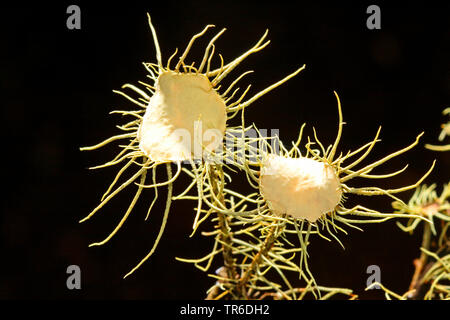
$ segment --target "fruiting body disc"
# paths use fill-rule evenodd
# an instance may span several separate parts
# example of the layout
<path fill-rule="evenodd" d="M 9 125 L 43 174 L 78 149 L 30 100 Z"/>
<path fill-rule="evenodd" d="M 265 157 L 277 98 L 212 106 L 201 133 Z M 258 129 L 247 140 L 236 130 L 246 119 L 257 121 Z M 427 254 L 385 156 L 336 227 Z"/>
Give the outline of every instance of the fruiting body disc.
<path fill-rule="evenodd" d="M 315 222 L 322 215 L 332 210 L 339 204 L 342 193 L 339 180 L 333 168 L 326 163 L 303 157 L 299 158 L 288 158 L 276 155 L 268 155 L 261 165 L 260 188 L 261 193 L 274 213 L 280 215 L 285 213 L 299 219 L 306 219 L 311 222 Z"/>
<path fill-rule="evenodd" d="M 226 126 L 226 105 L 222 98 L 218 95 L 205 75 L 192 73 L 180 73 L 168 71 L 160 74 L 157 80 L 155 93 L 151 98 L 138 132 L 139 146 L 146 156 L 155 161 L 181 161 L 201 157 L 203 148 L 213 151 L 219 146 L 222 141 Z"/>

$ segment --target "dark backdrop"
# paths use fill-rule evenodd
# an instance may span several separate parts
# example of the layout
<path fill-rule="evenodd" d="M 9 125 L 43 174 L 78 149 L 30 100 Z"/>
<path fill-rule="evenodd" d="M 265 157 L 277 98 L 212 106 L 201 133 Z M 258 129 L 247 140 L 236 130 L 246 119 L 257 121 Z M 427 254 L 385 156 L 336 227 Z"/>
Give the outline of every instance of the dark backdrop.
<path fill-rule="evenodd" d="M 253 45 L 267 27 L 272 42 L 266 49 L 248 58 L 234 74 L 250 69 L 256 70 L 241 83 L 253 83 L 253 94 L 304 64 L 308 65 L 305 71 L 251 106 L 246 113 L 247 119 L 261 128 L 278 128 L 286 143 L 295 138 L 302 122 L 308 122 L 308 135 L 314 125 L 324 143 L 333 143 L 337 129 L 337 111 L 333 90 L 340 94 L 346 124 L 339 150 L 354 149 L 372 139 L 379 125 L 383 125 L 382 140 L 369 160 L 374 160 L 411 143 L 417 134 L 426 130 L 422 142 L 436 143 L 443 118 L 440 111 L 450 103 L 450 6 L 426 3 L 388 5 L 379 3 L 382 13 L 382 30 L 367 30 L 367 3 L 328 4 L 314 1 L 270 2 L 193 1 L 189 2 L 158 1 L 91 4 L 84 0 L 54 5 L 39 3 L 1 6 L 1 59 L 3 180 L 2 212 L 0 219 L 0 298 L 168 299 L 187 298 L 201 299 L 213 281 L 192 266 L 175 261 L 174 256 L 198 257 L 207 252 L 212 244 L 198 236 L 189 239 L 193 216 L 192 203 L 175 201 L 162 241 L 152 259 L 126 281 L 121 277 L 151 249 L 160 224 L 164 202 L 164 191 L 149 221 L 144 222 L 146 208 L 152 198 L 152 192 L 146 193 L 121 231 L 104 247 L 88 248 L 89 243 L 103 239 L 115 226 L 134 194 L 131 189 L 124 192 L 84 225 L 76 222 L 94 208 L 115 174 L 118 168 L 88 172 L 87 167 L 105 162 L 113 157 L 117 150 L 113 145 L 94 152 L 81 153 L 78 147 L 95 143 L 118 132 L 114 126 L 121 118 L 107 113 L 115 107 L 132 107 L 127 101 L 111 92 L 124 84 L 146 79 L 142 61 L 155 61 L 155 52 L 145 13 L 151 13 L 165 61 L 175 48 L 183 49 L 190 38 L 208 23 L 229 29 L 217 43 L 217 51 L 228 61 Z M 379 291 L 364 292 L 367 265 L 380 265 L 382 282 L 395 291 L 406 292 L 413 271 L 412 260 L 419 255 L 420 234 L 411 236 L 401 232 L 393 222 L 364 227 L 364 232 L 350 230 L 348 235 L 340 235 L 347 249 L 319 240 L 312 243 L 310 265 L 320 284 L 353 288 L 364 299 L 383 298 Z M 396 187 L 415 182 L 429 167 L 433 159 L 438 158 L 437 168 L 427 181 L 441 184 L 448 181 L 450 156 L 425 150 L 422 145 L 386 165 L 377 172 L 389 172 L 410 163 L 407 172 L 390 180 L 376 182 L 379 186 Z M 80 4 L 82 15 L 81 30 L 67 30 L 66 25 L 66 7 L 71 4 Z M 79 265 L 82 272 L 82 289 L 70 291 L 66 287 L 66 267 L 73 264 Z M 381 210 L 390 209 L 390 199 L 379 197 L 353 199 Z M 190 57 L 200 58 L 212 32 L 197 44 Z M 176 190 L 180 192 L 189 180 L 182 178 L 176 183 Z M 244 181 L 236 181 L 236 188 L 248 190 Z M 412 191 L 401 196 L 407 200 Z"/>

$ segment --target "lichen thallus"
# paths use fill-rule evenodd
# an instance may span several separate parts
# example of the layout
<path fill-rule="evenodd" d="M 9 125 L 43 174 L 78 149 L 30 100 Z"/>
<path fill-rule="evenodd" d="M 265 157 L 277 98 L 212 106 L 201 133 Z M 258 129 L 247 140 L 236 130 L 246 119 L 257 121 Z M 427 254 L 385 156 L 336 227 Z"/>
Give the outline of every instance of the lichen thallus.
<path fill-rule="evenodd" d="M 227 129 L 227 121 L 265 94 L 282 84 L 302 71 L 304 66 L 246 100 L 243 100 L 251 88 L 250 84 L 238 99 L 234 97 L 240 88 L 234 88 L 237 82 L 252 71 L 245 72 L 238 77 L 221 93 L 220 89 L 222 80 L 250 55 L 259 51 L 266 47 L 270 41 L 264 41 L 268 32 L 267 30 L 254 46 L 226 65 L 219 53 L 221 64 L 219 68 L 211 70 L 211 63 L 215 50 L 215 42 L 226 30 L 222 29 L 207 45 L 199 67 L 194 67 L 194 63 L 186 65 L 185 60 L 195 40 L 205 34 L 213 25 L 207 26 L 190 40 L 174 69 L 169 68 L 171 61 L 176 55 L 178 50 L 168 59 L 166 67 L 163 65 L 156 32 L 148 14 L 148 20 L 154 40 L 157 63 L 143 63 L 153 84 L 138 81 L 146 89 L 144 90 L 130 84 L 123 85 L 121 89 L 130 89 L 139 95 L 136 99 L 121 91 L 115 91 L 141 108 L 133 111 L 114 111 L 110 112 L 132 117 L 135 119 L 117 128 L 127 133 L 113 136 L 94 146 L 81 148 L 81 150 L 95 150 L 117 140 L 128 140 L 128 144 L 120 145 L 122 149 L 114 159 L 91 169 L 103 168 L 125 163 L 103 196 L 99 205 L 80 222 L 88 220 L 99 210 L 122 190 L 133 183 L 137 184 L 138 189 L 126 212 L 116 227 L 103 241 L 94 243 L 89 246 L 103 245 L 108 242 L 124 224 L 144 189 L 155 189 L 155 196 L 149 207 L 148 216 L 158 196 L 158 188 L 168 186 L 168 192 L 165 212 L 159 233 L 151 250 L 125 277 L 131 274 L 145 262 L 154 252 L 164 231 L 172 200 L 173 184 L 183 170 L 190 171 L 182 166 L 182 161 L 192 164 L 192 171 L 197 173 L 194 184 L 199 185 L 205 171 L 205 162 L 198 158 L 196 150 L 200 147 L 203 152 L 214 152 Z M 138 167 L 137 171 L 117 188 L 112 190 L 123 174 L 133 165 Z M 162 165 L 166 167 L 167 181 L 157 182 L 157 168 Z M 148 170 L 152 170 L 152 183 L 145 184 Z M 196 135 L 209 138 L 199 142 L 194 139 Z M 176 163 L 176 173 L 172 173 L 171 163 Z M 197 218 L 201 210 L 201 197 L 197 209 Z"/>

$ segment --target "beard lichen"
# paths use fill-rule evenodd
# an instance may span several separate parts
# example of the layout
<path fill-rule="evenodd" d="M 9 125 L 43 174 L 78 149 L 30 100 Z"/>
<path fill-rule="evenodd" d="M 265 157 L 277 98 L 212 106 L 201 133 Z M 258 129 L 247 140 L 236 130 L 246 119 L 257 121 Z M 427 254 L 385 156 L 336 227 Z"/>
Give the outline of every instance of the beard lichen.
<path fill-rule="evenodd" d="M 138 189 L 129 207 L 116 227 L 103 241 L 94 243 L 89 246 L 98 246 L 107 243 L 123 226 L 144 189 L 155 189 L 155 197 L 151 204 L 147 213 L 148 217 L 158 195 L 158 188 L 168 186 L 168 195 L 163 220 L 159 233 L 152 249 L 127 276 L 131 274 L 152 255 L 158 244 L 166 224 L 171 205 L 173 184 L 183 170 L 182 162 L 190 163 L 192 168 L 191 172 L 195 172 L 194 185 L 200 186 L 205 174 L 205 162 L 202 158 L 204 153 L 211 153 L 220 145 L 227 127 L 227 121 L 267 93 L 298 74 L 304 66 L 248 99 L 244 100 L 251 87 L 250 84 L 238 99 L 234 97 L 240 88 L 234 88 L 237 82 L 252 71 L 245 72 L 238 77 L 220 94 L 220 84 L 224 79 L 229 74 L 250 55 L 259 51 L 266 47 L 271 41 L 265 41 L 267 30 L 255 45 L 225 66 L 222 57 L 219 53 L 221 66 L 211 71 L 211 63 L 215 50 L 215 42 L 226 30 L 222 29 L 209 43 L 205 50 L 203 58 L 198 68 L 194 67 L 194 63 L 186 65 L 185 60 L 195 40 L 205 34 L 214 25 L 208 25 L 190 40 L 184 52 L 180 57 L 173 70 L 170 67 L 171 61 L 176 55 L 178 50 L 168 59 L 166 67 L 163 66 L 159 44 L 155 29 L 148 14 L 148 19 L 156 50 L 157 63 L 143 63 L 149 74 L 151 83 L 139 82 L 143 86 L 144 90 L 131 84 L 125 84 L 121 89 L 132 89 L 139 97 L 134 98 L 121 91 L 115 91 L 141 108 L 133 111 L 112 111 L 135 119 L 117 128 L 127 133 L 116 135 L 94 146 L 81 148 L 82 151 L 97 149 L 117 140 L 128 140 L 128 144 L 119 146 L 123 148 L 114 159 L 102 165 L 90 168 L 95 169 L 126 163 L 120 170 L 103 196 L 99 205 L 88 215 L 79 222 L 83 222 L 89 219 L 122 190 L 133 183 L 137 184 Z M 125 171 L 135 164 L 139 170 L 113 191 L 114 187 Z M 166 166 L 168 180 L 156 183 L 156 170 L 161 165 Z M 199 188 L 197 218 L 201 211 L 201 192 Z M 146 174 L 152 170 L 152 183 L 146 184 Z M 171 164 L 177 165 L 176 174 L 172 173 Z"/>
<path fill-rule="evenodd" d="M 360 224 L 379 223 L 392 219 L 409 219 L 406 226 L 398 224 L 405 231 L 412 231 L 421 220 L 427 225 L 444 214 L 440 209 L 432 214 L 425 214 L 424 202 L 437 201 L 433 188 L 420 189 L 407 205 L 396 195 L 418 187 L 433 169 L 435 164 L 415 183 L 397 188 L 353 187 L 348 182 L 356 178 L 366 181 L 391 178 L 405 171 L 408 166 L 388 174 L 372 174 L 377 167 L 410 150 L 418 144 L 422 133 L 409 145 L 378 160 L 359 168 L 360 163 L 367 158 L 379 140 L 380 128 L 373 139 L 356 150 L 338 153 L 344 123 L 340 99 L 336 92 L 339 119 L 338 130 L 334 143 L 325 148 L 314 129 L 312 138 L 301 144 L 305 124 L 300 129 L 298 138 L 289 149 L 285 147 L 279 137 L 266 137 L 255 125 L 245 126 L 245 109 L 265 94 L 298 74 L 304 66 L 246 100 L 250 86 L 237 98 L 237 83 L 252 71 L 243 72 L 225 90 L 221 90 L 222 80 L 250 55 L 268 46 L 267 30 L 256 44 L 226 65 L 220 53 L 220 67 L 211 68 L 216 42 L 226 29 L 219 31 L 209 42 L 198 67 L 186 63 L 186 59 L 195 41 L 214 26 L 208 25 L 191 39 L 172 70 L 171 63 L 178 53 L 177 48 L 164 66 L 155 29 L 148 14 L 148 19 L 156 51 L 156 63 L 144 63 L 150 83 L 139 81 L 142 88 L 127 83 L 121 88 L 131 90 L 138 97 L 133 97 L 123 91 L 116 92 L 138 106 L 138 110 L 110 112 L 132 117 L 131 121 L 117 127 L 125 133 L 113 136 L 98 144 L 80 150 L 94 150 L 116 141 L 127 141 L 114 159 L 92 169 L 123 165 L 104 194 L 99 205 L 80 222 L 88 220 L 120 192 L 133 183 L 138 188 L 128 208 L 115 228 L 104 240 L 90 245 L 97 246 L 105 244 L 121 229 L 145 189 L 153 189 L 155 193 L 146 215 L 147 219 L 157 199 L 161 187 L 168 188 L 163 220 L 158 234 L 151 250 L 125 277 L 133 273 L 154 253 L 163 234 L 173 200 L 195 200 L 192 237 L 205 221 L 214 222 L 214 230 L 201 232 L 202 236 L 215 238 L 212 249 L 203 258 L 191 259 L 176 257 L 180 261 L 191 263 L 204 272 L 209 272 L 215 258 L 221 257 L 223 266 L 209 276 L 217 281 L 207 290 L 207 299 L 302 299 L 309 297 L 328 299 L 339 294 L 351 299 L 358 298 L 350 289 L 322 286 L 318 284 L 308 263 L 309 258 L 308 247 L 316 237 L 330 241 L 332 237 L 343 247 L 337 235 L 340 231 L 346 235 L 345 226 L 361 230 Z M 394 200 L 394 211 L 382 212 L 359 204 L 349 207 L 345 206 L 348 196 L 386 196 Z M 243 194 L 233 188 L 231 174 L 243 173 L 254 192 Z M 173 184 L 183 172 L 192 180 L 180 194 L 173 196 Z M 157 170 L 162 164 L 166 169 L 166 180 L 158 181 Z M 138 168 L 117 187 L 120 179 L 134 167 Z M 232 124 L 231 120 L 240 114 L 240 124 Z M 294 283 L 289 273 L 297 274 L 298 282 Z M 147 182 L 147 175 L 151 169 L 151 182 Z"/>

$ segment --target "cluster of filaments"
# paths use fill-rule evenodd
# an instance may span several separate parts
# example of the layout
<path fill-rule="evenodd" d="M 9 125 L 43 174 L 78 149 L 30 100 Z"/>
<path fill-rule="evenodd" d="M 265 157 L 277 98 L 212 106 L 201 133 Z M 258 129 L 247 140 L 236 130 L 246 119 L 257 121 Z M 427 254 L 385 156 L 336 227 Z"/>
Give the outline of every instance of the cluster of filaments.
<path fill-rule="evenodd" d="M 319 232 L 312 229 L 312 225 L 306 226 L 305 220 L 300 222 L 289 218 L 285 215 L 280 217 L 272 214 L 271 210 L 261 200 L 257 192 L 244 196 L 226 187 L 230 180 L 217 166 L 206 166 L 205 180 L 201 182 L 203 189 L 202 198 L 206 205 L 201 211 L 201 216 L 194 224 L 194 233 L 202 222 L 209 220 L 216 223 L 214 230 L 201 232 L 203 236 L 215 238 L 212 250 L 203 257 L 195 259 L 176 258 L 180 261 L 194 264 L 200 270 L 207 271 L 212 267 L 214 258 L 219 255 L 224 257 L 227 268 L 221 268 L 210 276 L 218 281 L 207 291 L 209 295 L 215 290 L 220 289 L 222 293 L 213 296 L 216 300 L 227 296 L 236 299 L 263 299 L 269 296 L 276 299 L 303 299 L 308 293 L 316 298 L 327 299 L 337 294 L 352 296 L 352 291 L 347 289 L 318 286 L 307 264 L 305 255 L 310 236 Z M 295 272 L 306 284 L 301 290 L 292 283 L 292 279 L 287 273 Z M 271 271 L 276 273 L 282 280 L 281 284 L 271 279 L 270 275 Z M 300 239 L 298 243 L 288 239 L 294 235 Z M 187 199 L 192 199 L 184 191 L 181 196 Z M 196 176 L 191 172 L 187 172 L 194 180 Z M 249 211 L 249 205 L 256 208 Z M 300 254 L 300 261 L 294 259 Z M 230 258 L 231 263 L 227 263 Z"/>
<path fill-rule="evenodd" d="M 427 217 L 410 213 L 384 213 L 358 205 L 350 208 L 344 206 L 346 197 L 352 194 L 366 196 L 385 195 L 404 205 L 394 194 L 417 187 L 431 171 L 433 167 L 415 184 L 397 189 L 383 189 L 376 187 L 353 188 L 347 182 L 354 178 L 376 179 L 392 177 L 404 171 L 406 167 L 393 173 L 380 175 L 372 174 L 373 169 L 417 145 L 420 136 L 410 145 L 366 166 L 355 169 L 369 154 L 378 141 L 380 129 L 373 140 L 354 151 L 337 155 L 337 148 L 342 134 L 343 120 L 340 102 L 337 94 L 339 117 L 338 133 L 334 143 L 325 148 L 314 133 L 314 141 L 308 138 L 301 153 L 303 125 L 297 141 L 287 149 L 278 137 L 264 137 L 255 126 L 245 126 L 244 109 L 262 96 L 299 73 L 303 67 L 248 99 L 244 100 L 250 89 L 249 85 L 240 96 L 236 84 L 252 70 L 238 76 L 221 94 L 220 86 L 225 77 L 247 57 L 267 46 L 267 30 L 254 46 L 230 63 L 225 64 L 220 54 L 220 68 L 211 69 L 216 40 L 225 32 L 224 28 L 213 37 L 207 46 L 199 66 L 186 63 L 186 59 L 196 39 L 204 35 L 212 25 L 206 26 L 203 31 L 192 38 L 172 70 L 171 65 L 178 50 L 163 64 L 157 37 L 149 16 L 149 22 L 155 44 L 157 63 L 144 63 L 152 83 L 140 82 L 144 90 L 130 84 L 123 85 L 122 89 L 129 89 L 138 95 L 136 99 L 121 91 L 114 91 L 140 107 L 133 111 L 112 111 L 134 119 L 118 128 L 126 133 L 114 136 L 97 145 L 81 149 L 92 150 L 118 140 L 127 141 L 114 159 L 95 168 L 123 165 L 102 198 L 100 203 L 83 221 L 89 219 L 121 191 L 131 184 L 137 185 L 137 190 L 128 208 L 115 228 L 104 240 L 91 246 L 106 244 L 123 226 L 144 189 L 154 189 L 155 195 L 149 206 L 146 220 L 157 199 L 159 187 L 168 187 L 166 205 L 160 230 L 151 251 L 125 276 L 130 275 L 154 253 L 164 231 L 172 201 L 187 199 L 197 201 L 192 236 L 203 222 L 212 219 L 216 224 L 216 230 L 202 233 L 215 238 L 213 250 L 201 259 L 178 259 L 194 264 L 204 272 L 211 267 L 213 259 L 219 254 L 233 262 L 233 268 L 228 268 L 226 274 L 214 274 L 218 281 L 211 289 L 219 287 L 227 294 L 237 297 L 258 298 L 273 291 L 279 298 L 301 298 L 308 293 L 327 298 L 337 293 L 351 295 L 347 289 L 318 287 L 308 266 L 308 247 L 312 234 L 331 241 L 330 236 L 342 244 L 336 235 L 339 231 L 346 233 L 344 226 L 359 229 L 358 224 L 382 222 L 393 218 L 410 217 L 429 221 Z M 243 171 L 255 192 L 247 195 L 241 194 L 228 187 L 231 178 L 224 169 Z M 193 180 L 182 193 L 173 196 L 173 184 L 183 171 Z M 300 278 L 305 280 L 306 286 L 300 290 L 292 285 L 284 273 L 288 271 L 298 273 Z M 272 269 L 282 278 L 286 290 L 266 276 Z M 161 164 L 165 167 L 167 179 L 159 181 L 157 171 Z M 241 125 L 230 127 L 228 121 L 241 113 Z M 121 178 L 134 167 L 138 167 L 126 179 Z M 250 130 L 257 131 L 257 136 L 245 137 Z M 224 160 L 220 162 L 204 161 L 207 157 Z M 296 235 L 298 243 L 293 242 L 290 235 Z M 150 169 L 151 181 L 146 180 Z M 200 143 L 194 138 L 201 136 Z M 173 163 L 177 168 L 173 174 Z M 126 180 L 118 186 L 120 180 Z"/>
<path fill-rule="evenodd" d="M 340 231 L 346 234 L 345 225 L 359 230 L 358 224 L 383 222 L 393 218 L 406 218 L 429 221 L 428 217 L 414 212 L 402 212 L 384 213 L 358 205 L 350 208 L 344 208 L 345 199 L 351 194 L 368 196 L 383 195 L 390 197 L 401 205 L 407 205 L 394 194 L 415 188 L 427 177 L 434 167 L 434 163 L 426 174 L 412 185 L 394 189 L 383 189 L 376 187 L 355 188 L 348 186 L 348 181 L 354 178 L 377 179 L 389 178 L 403 172 L 407 167 L 391 173 L 379 175 L 371 173 L 373 169 L 417 146 L 420 136 L 410 145 L 359 169 L 355 169 L 369 154 L 379 140 L 380 128 L 372 141 L 355 150 L 335 156 L 341 136 L 343 123 L 340 101 L 336 93 L 339 115 L 339 128 L 337 137 L 334 143 L 325 149 L 314 129 L 314 141 L 308 137 L 304 145 L 305 153 L 300 151 L 304 124 L 301 128 L 299 136 L 290 149 L 286 148 L 278 137 L 264 137 L 254 125 L 246 127 L 243 112 L 241 128 L 228 132 L 224 158 L 227 166 L 237 168 L 244 172 L 250 185 L 257 191 L 245 196 L 228 188 L 225 177 L 219 193 L 215 194 L 217 180 L 210 177 L 210 172 L 206 172 L 207 178 L 201 181 L 202 198 L 208 209 L 201 211 L 203 215 L 194 221 L 194 230 L 213 213 L 219 213 L 225 217 L 227 226 L 230 230 L 230 240 L 233 244 L 232 255 L 242 259 L 237 265 L 239 276 L 225 275 L 211 275 L 219 280 L 210 290 L 220 286 L 224 293 L 237 294 L 227 286 L 234 288 L 244 281 L 254 292 L 259 294 L 264 291 L 276 292 L 279 298 L 299 298 L 308 292 L 321 294 L 324 288 L 317 285 L 308 265 L 308 247 L 310 236 L 314 234 L 330 241 L 329 235 L 342 245 L 336 234 Z M 204 232 L 203 235 L 215 236 L 214 249 L 202 259 L 178 259 L 193 263 L 202 270 L 207 270 L 211 265 L 213 258 L 219 253 L 223 254 L 223 235 L 225 231 L 219 227 L 211 232 Z M 306 286 L 300 290 L 293 287 L 284 272 L 295 271 L 305 280 Z M 264 277 L 267 271 L 275 268 L 277 274 L 281 276 L 287 289 L 283 291 L 280 286 Z M 263 254 L 268 239 L 273 239 L 272 250 Z M 343 293 L 342 289 L 336 288 L 326 293 L 325 298 L 332 294 Z M 295 234 L 299 241 L 293 244 L 289 234 Z M 299 261 L 293 262 L 294 257 L 299 255 Z M 255 262 L 255 257 L 260 257 L 261 261 Z M 301 211 L 302 207 L 307 206 L 307 211 Z M 281 201 L 283 211 L 277 203 Z M 217 217 L 213 219 L 220 225 Z M 191 172 L 192 179 L 197 177 Z"/>
<path fill-rule="evenodd" d="M 336 156 L 336 152 L 341 136 L 343 123 L 340 101 L 336 93 L 340 120 L 338 134 L 334 143 L 325 149 L 323 145 L 319 140 L 315 131 L 313 141 L 308 137 L 304 147 L 306 151 L 302 154 L 299 147 L 302 140 L 304 124 L 301 128 L 299 136 L 290 149 L 286 148 L 278 137 L 265 137 L 259 134 L 256 138 L 246 136 L 246 131 L 253 130 L 259 132 L 255 126 L 245 127 L 244 122 L 241 128 L 241 136 L 233 134 L 227 137 L 234 141 L 234 145 L 227 143 L 226 156 L 227 163 L 245 172 L 249 184 L 259 191 L 247 196 L 239 195 L 226 189 L 224 191 L 258 205 L 257 209 L 244 211 L 248 214 L 255 214 L 259 216 L 267 212 L 280 216 L 284 214 L 291 218 L 310 223 L 318 230 L 323 229 L 331 231 L 331 229 L 345 231 L 334 222 L 338 221 L 349 226 L 357 228 L 355 224 L 380 222 L 397 217 L 410 217 L 410 215 L 383 213 L 358 205 L 351 208 L 345 208 L 344 203 L 347 196 L 351 194 L 368 196 L 385 195 L 400 203 L 404 202 L 394 195 L 417 187 L 433 169 L 434 163 L 426 174 L 414 184 L 394 189 L 382 189 L 378 187 L 367 187 L 355 188 L 348 185 L 348 181 L 355 178 L 376 179 L 390 178 L 405 171 L 407 166 L 395 172 L 380 175 L 371 174 L 372 170 L 393 158 L 403 154 L 417 145 L 421 134 L 416 139 L 412 144 L 361 168 L 355 169 L 369 154 L 379 140 L 380 128 L 372 141 L 355 150 Z M 304 198 L 313 203 L 308 205 L 308 210 L 302 211 L 294 200 L 305 202 Z M 217 208 L 206 202 L 215 209 L 226 214 L 233 214 L 233 209 Z M 360 216 L 367 219 L 348 219 L 347 215 Z M 354 159 L 351 163 L 347 163 L 350 159 Z M 282 206 L 284 210 L 276 210 Z M 295 170 L 289 170 L 291 165 Z M 279 201 L 284 202 L 278 206 Z M 291 181 L 285 182 L 286 178 Z M 292 181 L 297 184 L 292 185 Z"/>
<path fill-rule="evenodd" d="M 437 297 L 442 300 L 450 300 L 450 254 L 440 257 L 435 253 L 422 249 L 425 253 L 435 260 L 435 261 L 429 269 L 424 275 L 422 281 L 430 283 L 430 287 L 424 297 L 425 300 L 430 300 Z M 446 240 L 449 241 L 448 237 Z M 449 224 L 447 224 L 448 229 Z"/>
<path fill-rule="evenodd" d="M 424 239 L 428 237 L 429 245 L 437 248 L 433 250 L 423 247 L 420 248 L 422 257 L 429 261 L 424 268 L 418 270 L 423 270 L 423 274 L 418 273 L 417 281 L 420 287 L 425 284 L 428 287 L 423 296 L 423 300 L 430 300 L 435 299 L 446 300 L 450 299 L 450 254 L 449 250 L 450 242 L 450 183 L 446 183 L 443 187 L 441 194 L 439 196 L 436 190 L 436 184 L 418 186 L 413 195 L 406 204 L 394 201 L 392 205 L 396 213 L 405 214 L 412 214 L 405 224 L 397 223 L 401 230 L 412 234 L 420 224 L 420 222 L 426 223 L 425 227 L 429 227 L 431 233 L 427 237 L 424 233 Z M 388 289 L 380 283 L 376 282 L 371 284 L 367 289 L 369 289 L 376 285 L 380 286 L 385 293 L 385 297 L 389 300 L 393 299 L 406 300 L 418 294 L 416 286 L 410 287 L 410 290 L 400 295 Z M 417 218 L 417 216 L 423 216 L 427 218 L 427 222 Z"/>
<path fill-rule="evenodd" d="M 212 25 L 206 26 L 203 31 L 192 38 L 172 70 L 170 65 L 178 50 L 168 59 L 166 66 L 163 66 L 159 45 L 155 30 L 148 15 L 156 51 L 157 64 L 144 62 L 151 83 L 139 82 L 145 89 L 143 90 L 131 84 L 124 84 L 121 89 L 131 89 L 138 97 L 134 98 L 122 91 L 114 91 L 138 106 L 139 110 L 129 111 L 115 110 L 110 113 L 130 116 L 134 119 L 123 125 L 117 127 L 125 133 L 114 136 L 94 146 L 81 148 L 81 150 L 92 150 L 97 149 L 117 140 L 128 141 L 114 159 L 91 169 L 95 169 L 124 164 L 103 196 L 99 205 L 87 216 L 79 222 L 87 221 L 121 191 L 131 184 L 137 185 L 138 189 L 123 217 L 111 233 L 102 241 L 91 244 L 91 247 L 105 244 L 119 231 L 129 216 L 144 189 L 154 189 L 155 195 L 146 215 L 146 220 L 158 197 L 158 188 L 168 186 L 166 206 L 161 227 L 154 245 L 148 254 L 125 277 L 132 273 L 153 254 L 162 236 L 173 199 L 182 199 L 191 188 L 197 187 L 198 194 L 195 198 L 198 202 L 197 212 L 194 225 L 197 225 L 202 208 L 203 192 L 202 182 L 205 178 L 208 168 L 203 158 L 219 150 L 226 130 L 227 121 L 234 117 L 242 110 L 270 91 L 299 73 L 303 67 L 256 94 L 248 100 L 243 100 L 250 89 L 249 85 L 238 98 L 237 94 L 240 89 L 235 87 L 240 79 L 253 71 L 245 72 L 235 79 L 223 93 L 219 93 L 221 83 L 229 73 L 250 55 L 261 50 L 268 45 L 270 41 L 264 41 L 267 35 L 267 31 L 253 47 L 228 64 L 224 64 L 223 57 L 219 54 L 221 63 L 219 68 L 211 70 L 211 63 L 215 50 L 215 41 L 225 32 L 224 28 L 210 41 L 205 50 L 204 55 L 198 68 L 193 64 L 187 65 L 185 60 L 195 40 L 205 34 Z M 173 183 L 183 171 L 192 176 L 193 180 L 185 192 L 177 196 L 173 196 Z M 161 164 L 166 167 L 167 177 L 165 181 L 159 182 L 157 172 Z M 137 170 L 116 188 L 116 186 L 126 172 L 134 166 L 138 166 Z M 191 170 L 183 168 L 182 163 L 191 164 Z M 147 182 L 148 170 L 152 172 L 151 181 Z M 172 164 L 176 164 L 176 173 L 172 173 Z M 212 132 L 208 139 L 204 139 L 205 135 Z M 196 141 L 198 134 L 200 139 Z"/>
<path fill-rule="evenodd" d="M 436 189 L 436 183 L 429 186 L 425 185 L 421 185 L 417 187 L 413 195 L 407 203 L 393 201 L 392 205 L 396 213 L 403 214 L 410 214 L 412 215 L 407 221 L 405 225 L 404 225 L 397 221 L 397 225 L 405 232 L 412 233 L 423 220 L 416 217 L 422 216 L 427 219 L 426 223 L 429 223 L 433 234 L 436 235 L 436 221 L 440 221 L 444 224 L 450 224 L 450 183 L 446 183 L 443 187 L 441 194 L 438 196 Z"/>
<path fill-rule="evenodd" d="M 436 190 L 436 184 L 428 185 L 419 185 L 408 202 L 397 201 L 391 202 L 395 213 L 412 215 L 404 224 L 397 220 L 397 225 L 402 231 L 413 234 L 422 223 L 423 227 L 423 236 L 420 259 L 415 262 L 416 271 L 414 275 L 410 286 L 410 290 L 401 295 L 390 290 L 381 284 L 374 283 L 366 289 L 369 289 L 375 285 L 379 285 L 384 292 L 387 299 L 395 299 L 406 300 L 412 298 L 421 293 L 416 290 L 424 285 L 429 286 L 423 297 L 424 300 L 438 299 L 445 300 L 450 299 L 450 254 L 449 250 L 450 242 L 450 183 L 444 184 L 440 196 Z M 442 130 L 439 136 L 439 141 L 443 141 L 447 135 L 450 135 L 450 122 L 441 125 Z M 450 150 L 450 145 L 432 145 L 428 144 L 424 146 L 430 150 L 439 151 L 446 151 Z M 444 115 L 450 114 L 450 107 L 443 111 Z M 425 217 L 426 221 L 418 217 Z M 436 248 L 432 251 L 430 247 Z"/>
<path fill-rule="evenodd" d="M 450 298 L 450 205 L 450 182 L 443 186 L 440 196 L 436 191 L 436 184 L 419 186 L 406 205 L 396 201 L 392 203 L 395 212 L 403 214 L 422 215 L 428 219 L 427 225 L 431 231 L 431 235 L 435 238 L 431 242 L 432 246 L 437 248 L 432 251 L 427 248 L 421 247 L 422 255 L 428 256 L 431 261 L 418 281 L 422 284 L 428 284 L 428 289 L 424 296 L 425 301 L 438 298 L 442 300 Z M 411 216 L 404 225 L 397 221 L 397 225 L 404 231 L 412 234 L 420 224 L 421 220 Z M 390 295 L 398 299 L 407 299 L 409 296 L 409 292 L 402 295 L 395 294 L 384 288 L 388 297 Z"/>

